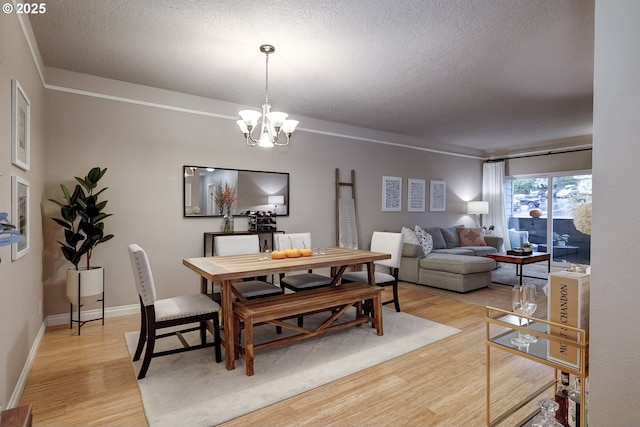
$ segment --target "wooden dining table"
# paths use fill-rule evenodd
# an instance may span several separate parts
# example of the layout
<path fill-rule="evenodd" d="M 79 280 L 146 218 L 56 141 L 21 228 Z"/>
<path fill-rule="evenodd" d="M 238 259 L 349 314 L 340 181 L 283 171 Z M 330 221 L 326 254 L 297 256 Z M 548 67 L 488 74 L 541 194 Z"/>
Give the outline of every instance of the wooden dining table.
<path fill-rule="evenodd" d="M 332 286 L 340 286 L 342 274 L 348 266 L 366 264 L 369 284 L 374 284 L 374 261 L 382 260 L 391 258 L 390 254 L 363 250 L 342 248 L 326 248 L 322 253 L 306 257 L 278 259 L 271 259 L 268 254 L 260 253 L 245 255 L 189 258 L 183 259 L 183 265 L 201 275 L 201 293 L 207 293 L 207 285 L 209 281 L 221 283 L 221 296 L 224 333 L 225 362 L 227 371 L 235 368 L 234 347 L 234 328 L 233 297 L 232 282 L 258 276 L 265 276 L 289 272 L 330 267 L 333 279 Z"/>

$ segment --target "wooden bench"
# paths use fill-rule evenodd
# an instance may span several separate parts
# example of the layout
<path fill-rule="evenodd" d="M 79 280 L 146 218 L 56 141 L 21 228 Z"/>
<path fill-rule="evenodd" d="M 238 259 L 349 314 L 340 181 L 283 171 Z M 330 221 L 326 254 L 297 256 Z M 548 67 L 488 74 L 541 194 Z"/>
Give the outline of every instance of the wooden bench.
<path fill-rule="evenodd" d="M 233 303 L 236 336 L 234 337 L 237 356 L 241 356 L 245 359 L 247 376 L 254 375 L 254 352 L 260 349 L 282 344 L 290 343 L 332 331 L 371 322 L 376 329 L 378 335 L 383 335 L 382 309 L 381 296 L 382 288 L 365 283 L 356 282 L 332 287 L 328 287 L 293 293 Z M 260 323 L 270 323 L 296 332 L 297 334 L 254 345 L 254 337 L 253 326 Z M 284 321 L 301 315 L 320 312 L 331 311 L 327 320 L 315 328 L 309 329 Z M 351 306 L 356 306 L 356 319 L 335 323 Z M 372 314 L 364 313 L 362 301 L 372 301 Z M 240 342 L 241 321 L 244 325 L 244 347 Z"/>

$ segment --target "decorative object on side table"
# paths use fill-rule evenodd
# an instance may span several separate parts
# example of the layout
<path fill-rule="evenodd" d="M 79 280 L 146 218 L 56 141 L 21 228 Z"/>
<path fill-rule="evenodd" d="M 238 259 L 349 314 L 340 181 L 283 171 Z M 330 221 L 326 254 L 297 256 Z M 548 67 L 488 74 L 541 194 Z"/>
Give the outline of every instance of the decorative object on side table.
<path fill-rule="evenodd" d="M 523 242 L 522 247 L 517 247 L 507 251 L 508 256 L 509 255 L 524 256 L 528 256 L 533 254 L 532 248 L 530 243 L 524 243 Z"/>
<path fill-rule="evenodd" d="M 60 218 L 51 218 L 64 229 L 65 242 L 58 241 L 64 256 L 76 268 L 67 270 L 66 291 L 72 313 L 75 302 L 78 312 L 78 317 L 76 321 L 70 313 L 70 329 L 74 322 L 78 322 L 78 336 L 81 326 L 88 321 L 81 321 L 81 307 L 90 302 L 102 302 L 102 317 L 94 320 L 101 320 L 104 325 L 104 267 L 93 267 L 90 262 L 93 249 L 98 245 L 112 239 L 114 235 L 104 233 L 104 220 L 111 215 L 103 211 L 107 204 L 107 200 L 99 201 L 99 195 L 105 191 L 108 187 L 96 191 L 97 184 L 106 172 L 108 168 L 93 167 L 84 178 L 75 177 L 77 183 L 72 194 L 64 184 L 61 184 L 64 200 L 64 204 L 54 199 L 48 199 L 60 207 Z M 86 260 L 86 267 L 78 267 L 84 256 Z"/>
<path fill-rule="evenodd" d="M 224 232 L 233 232 L 234 230 L 232 207 L 237 198 L 237 187 L 231 187 L 226 180 L 223 186 L 222 182 L 221 182 L 215 186 L 215 191 L 214 196 L 216 205 L 220 213 L 223 217 L 222 230 Z"/>

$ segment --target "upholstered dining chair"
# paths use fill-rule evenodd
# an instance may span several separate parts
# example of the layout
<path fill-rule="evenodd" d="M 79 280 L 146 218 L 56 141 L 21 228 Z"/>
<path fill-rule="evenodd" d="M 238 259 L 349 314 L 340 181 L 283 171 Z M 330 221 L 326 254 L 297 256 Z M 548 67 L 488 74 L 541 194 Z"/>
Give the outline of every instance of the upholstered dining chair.
<path fill-rule="evenodd" d="M 280 283 L 282 287 L 296 292 L 306 290 L 313 289 L 330 285 L 333 282 L 331 277 L 314 273 L 310 269 L 305 273 L 298 273 L 291 275 L 280 274 Z M 312 249 L 310 233 L 275 234 L 275 246 L 277 250 L 283 250 L 297 248 L 301 248 Z"/>
<path fill-rule="evenodd" d="M 375 231 L 372 236 L 370 250 L 374 252 L 389 253 L 392 258 L 374 262 L 375 266 L 374 280 L 377 286 L 393 286 L 393 299 L 385 301 L 382 304 L 387 304 L 394 303 L 397 312 L 401 312 L 398 294 L 398 276 L 401 257 L 402 245 L 402 233 L 383 232 Z M 342 274 L 342 283 L 355 282 L 368 282 L 368 275 L 366 270 L 363 271 L 349 272 Z"/>
<path fill-rule="evenodd" d="M 220 306 L 205 294 L 189 294 L 163 299 L 157 299 L 155 285 L 149 261 L 146 253 L 138 244 L 130 244 L 128 248 L 131 264 L 141 307 L 141 324 L 138 342 L 133 361 L 139 360 L 146 343 L 146 349 L 141 368 L 138 375 L 139 380 L 145 377 L 152 358 L 180 352 L 214 346 L 215 360 L 219 363 L 221 359 L 219 316 Z M 174 349 L 158 352 L 154 351 L 156 339 L 167 337 L 175 334 L 185 346 Z M 185 332 L 200 330 L 200 345 L 192 346 L 187 345 L 181 334 Z M 185 325 L 199 323 L 199 327 L 191 327 L 175 332 L 157 334 L 158 330 L 181 325 Z M 212 321 L 213 343 L 206 343 L 206 326 L 208 321 Z"/>
<path fill-rule="evenodd" d="M 214 239 L 214 256 L 228 256 L 254 254 L 258 255 L 260 251 L 259 237 L 256 233 L 251 235 L 219 236 Z M 279 287 L 264 280 L 259 280 L 256 278 L 233 283 L 234 293 L 239 299 L 244 300 L 280 294 L 284 292 L 283 288 Z M 258 262 L 257 256 L 255 261 Z"/>
<path fill-rule="evenodd" d="M 214 239 L 214 256 L 226 256 L 256 254 L 260 254 L 260 246 L 258 234 L 250 235 L 219 236 Z M 241 300 L 247 300 L 283 294 L 285 289 L 261 279 L 257 277 L 252 279 L 246 279 L 232 284 L 233 290 L 236 297 Z M 281 335 L 282 327 L 276 325 L 276 333 Z M 257 256 L 255 261 L 258 262 Z"/>
<path fill-rule="evenodd" d="M 304 273 L 298 273 L 290 275 L 286 275 L 282 272 L 279 276 L 281 286 L 286 289 L 297 292 L 329 286 L 333 280 L 331 277 L 314 273 L 311 269 Z M 275 235 L 275 248 L 278 250 L 283 250 L 296 248 L 301 249 L 301 248 L 312 249 L 311 237 L 310 233 L 286 233 Z M 302 327 L 304 323 L 303 317 L 301 315 L 298 319 L 298 326 Z"/>

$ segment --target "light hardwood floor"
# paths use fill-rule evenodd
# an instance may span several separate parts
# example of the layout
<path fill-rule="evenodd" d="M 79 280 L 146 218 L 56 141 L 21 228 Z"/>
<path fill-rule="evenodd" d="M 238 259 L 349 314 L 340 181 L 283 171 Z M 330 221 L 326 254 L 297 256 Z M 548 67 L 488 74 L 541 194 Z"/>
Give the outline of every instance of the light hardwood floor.
<path fill-rule="evenodd" d="M 486 425 L 486 358 L 484 308 L 420 290 L 401 286 L 400 300 L 404 312 L 461 329 L 461 333 L 342 379 L 230 421 L 223 426 L 480 426 Z M 139 330 L 139 315 L 106 319 L 104 328 L 98 321 L 85 325 L 80 336 L 66 326 L 50 327 L 46 333 L 19 403 L 33 405 L 34 426 L 147 426 L 135 377 L 123 337 L 124 332 Z M 495 350 L 491 352 L 492 368 L 492 415 L 516 402 L 553 377 L 553 369 Z M 504 426 L 513 425 L 529 411 L 533 404 L 504 422 Z"/>

